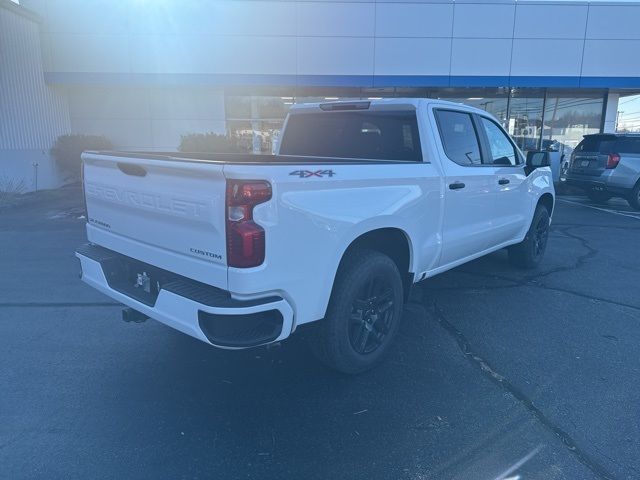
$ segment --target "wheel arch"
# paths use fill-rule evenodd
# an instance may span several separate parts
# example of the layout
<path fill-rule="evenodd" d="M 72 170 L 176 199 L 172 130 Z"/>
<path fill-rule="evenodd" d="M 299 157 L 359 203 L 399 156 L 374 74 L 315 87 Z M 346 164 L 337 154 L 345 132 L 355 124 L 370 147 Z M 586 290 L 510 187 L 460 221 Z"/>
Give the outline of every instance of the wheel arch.
<path fill-rule="evenodd" d="M 361 234 L 351 241 L 343 253 L 338 266 L 339 271 L 344 261 L 354 249 L 367 249 L 377 251 L 388 256 L 393 260 L 401 274 L 403 281 L 403 290 L 406 301 L 413 281 L 412 264 L 413 255 L 410 238 L 406 232 L 400 228 L 394 227 L 384 227 L 370 230 Z"/>
<path fill-rule="evenodd" d="M 536 206 L 541 205 L 545 207 L 549 213 L 550 218 L 551 217 L 553 213 L 555 201 L 553 196 L 550 192 L 546 192 L 540 196 L 537 202 Z"/>

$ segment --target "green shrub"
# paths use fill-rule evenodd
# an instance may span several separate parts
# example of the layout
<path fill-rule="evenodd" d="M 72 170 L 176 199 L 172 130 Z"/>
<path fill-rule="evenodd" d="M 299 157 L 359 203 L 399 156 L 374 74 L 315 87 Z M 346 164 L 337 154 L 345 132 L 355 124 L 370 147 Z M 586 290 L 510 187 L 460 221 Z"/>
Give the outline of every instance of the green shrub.
<path fill-rule="evenodd" d="M 182 135 L 179 147 L 179 152 L 204 153 L 238 153 L 247 152 L 239 144 L 237 139 L 224 135 L 208 132 L 210 133 L 191 133 Z"/>
<path fill-rule="evenodd" d="M 50 151 L 51 154 L 55 159 L 59 169 L 75 178 L 80 178 L 81 155 L 84 150 L 108 150 L 112 149 L 112 142 L 103 136 L 94 135 L 72 134 L 69 135 L 63 135 L 58 137 L 55 144 Z"/>

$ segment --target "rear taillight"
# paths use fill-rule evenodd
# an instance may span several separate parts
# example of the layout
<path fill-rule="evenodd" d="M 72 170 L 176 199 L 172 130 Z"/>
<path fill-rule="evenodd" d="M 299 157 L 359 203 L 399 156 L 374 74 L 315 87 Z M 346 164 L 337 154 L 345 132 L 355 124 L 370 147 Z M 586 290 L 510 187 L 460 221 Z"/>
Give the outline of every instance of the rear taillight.
<path fill-rule="evenodd" d="M 265 255 L 265 230 L 253 221 L 253 210 L 256 205 L 266 202 L 273 197 L 270 182 L 255 180 L 228 180 L 226 187 L 226 234 L 227 262 L 230 267 L 246 268 L 258 266 L 263 263 Z"/>
<path fill-rule="evenodd" d="M 621 156 L 616 153 L 612 153 L 608 155 L 606 167 L 608 169 L 613 169 L 617 167 L 620 161 L 620 157 Z"/>

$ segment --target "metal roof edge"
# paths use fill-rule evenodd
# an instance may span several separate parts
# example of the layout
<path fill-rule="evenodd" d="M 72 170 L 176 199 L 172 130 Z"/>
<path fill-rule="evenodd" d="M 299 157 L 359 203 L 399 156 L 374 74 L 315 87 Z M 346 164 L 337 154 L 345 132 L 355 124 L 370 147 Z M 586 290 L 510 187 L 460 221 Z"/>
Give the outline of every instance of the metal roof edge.
<path fill-rule="evenodd" d="M 26 8 L 10 0 L 0 0 L 0 8 L 8 10 L 32 21 L 39 23 L 41 23 L 41 18 L 38 14 L 33 11 Z"/>

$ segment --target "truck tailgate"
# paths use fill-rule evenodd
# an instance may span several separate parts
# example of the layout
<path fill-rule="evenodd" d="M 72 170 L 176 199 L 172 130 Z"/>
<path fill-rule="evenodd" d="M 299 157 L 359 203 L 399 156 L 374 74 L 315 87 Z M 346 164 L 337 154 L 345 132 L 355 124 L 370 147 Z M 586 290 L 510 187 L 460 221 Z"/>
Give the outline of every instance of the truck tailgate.
<path fill-rule="evenodd" d="M 91 242 L 150 264 L 226 290 L 227 276 L 225 228 L 225 181 L 222 164 L 218 163 L 147 159 L 132 157 L 84 153 L 84 180 L 87 209 L 87 233 Z"/>

